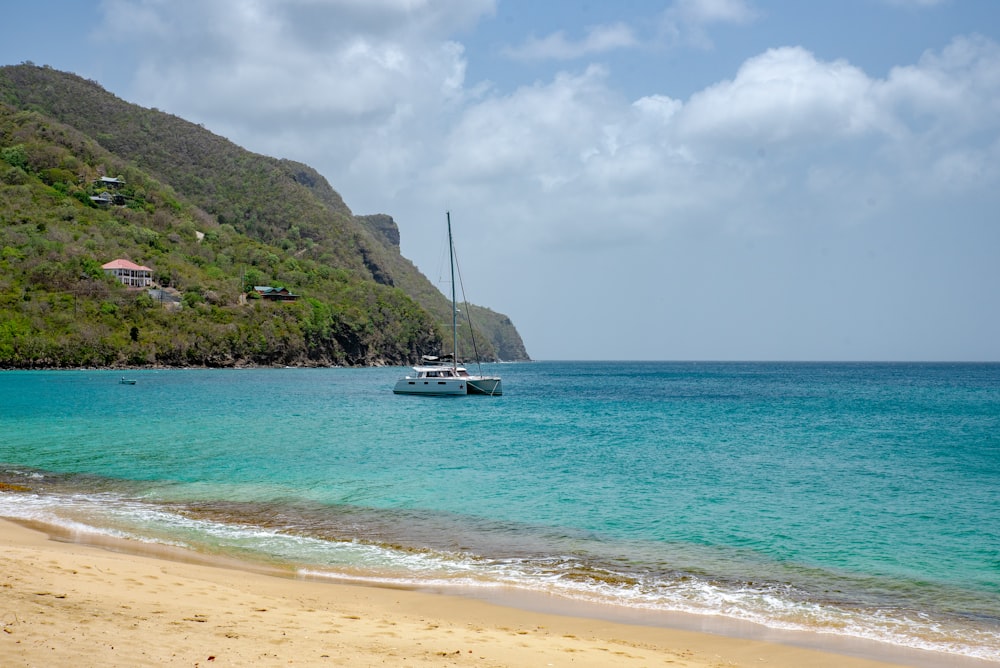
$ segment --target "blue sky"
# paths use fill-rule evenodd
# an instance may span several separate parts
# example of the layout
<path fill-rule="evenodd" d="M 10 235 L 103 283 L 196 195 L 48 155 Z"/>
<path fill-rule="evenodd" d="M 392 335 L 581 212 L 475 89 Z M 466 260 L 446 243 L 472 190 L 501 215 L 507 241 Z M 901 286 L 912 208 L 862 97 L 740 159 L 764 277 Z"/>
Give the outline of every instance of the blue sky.
<path fill-rule="evenodd" d="M 5 8 L 0 65 L 31 61 L 92 78 L 123 99 L 184 117 L 259 153 L 300 160 L 319 169 L 356 213 L 389 213 L 400 224 L 403 252 L 435 283 L 444 274 L 444 211 L 451 210 L 468 299 L 510 315 L 535 359 L 1000 360 L 1000 2 L 963 0 L 846 0 L 838 1 L 694 0 L 603 2 L 472 0 L 38 0 Z"/>

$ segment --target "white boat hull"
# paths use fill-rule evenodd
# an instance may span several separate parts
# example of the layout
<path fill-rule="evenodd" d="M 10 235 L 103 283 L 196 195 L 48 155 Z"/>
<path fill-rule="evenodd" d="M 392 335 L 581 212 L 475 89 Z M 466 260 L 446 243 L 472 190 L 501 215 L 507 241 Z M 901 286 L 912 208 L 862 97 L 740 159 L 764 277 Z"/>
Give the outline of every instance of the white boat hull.
<path fill-rule="evenodd" d="M 397 394 L 409 394 L 435 396 L 466 395 L 468 391 L 468 384 L 466 378 L 443 378 L 411 377 L 407 376 L 398 380 L 395 385 L 393 391 Z"/>
<path fill-rule="evenodd" d="M 471 376 L 465 379 L 467 383 L 467 394 L 480 394 L 492 396 L 497 396 L 502 395 L 502 385 L 500 377 Z"/>

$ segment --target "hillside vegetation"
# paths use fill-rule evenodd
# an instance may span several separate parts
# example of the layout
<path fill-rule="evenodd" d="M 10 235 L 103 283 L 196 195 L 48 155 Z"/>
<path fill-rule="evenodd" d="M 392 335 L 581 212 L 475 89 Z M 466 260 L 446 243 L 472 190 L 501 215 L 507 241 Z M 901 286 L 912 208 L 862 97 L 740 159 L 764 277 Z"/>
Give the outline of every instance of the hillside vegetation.
<path fill-rule="evenodd" d="M 254 154 L 186 120 L 122 101 L 93 82 L 55 70 L 28 64 L 0 68 L 0 367 L 28 367 L 175 365 L 372 365 L 412 363 L 421 355 L 451 352 L 450 303 L 399 251 L 399 228 L 388 215 L 355 216 L 321 175 L 307 165 Z M 510 319 L 486 308 L 469 306 L 475 328 L 460 327 L 460 351 L 470 352 L 474 341 L 482 359 L 528 360 L 522 341 Z M 151 268 L 159 292 L 125 288 L 103 272 L 101 264 L 120 257 Z M 253 285 L 284 286 L 302 298 L 278 303 L 244 296 Z M 117 177 L 125 183 L 112 192 L 118 203 L 100 204 L 90 199 L 105 190 L 100 177 Z"/>

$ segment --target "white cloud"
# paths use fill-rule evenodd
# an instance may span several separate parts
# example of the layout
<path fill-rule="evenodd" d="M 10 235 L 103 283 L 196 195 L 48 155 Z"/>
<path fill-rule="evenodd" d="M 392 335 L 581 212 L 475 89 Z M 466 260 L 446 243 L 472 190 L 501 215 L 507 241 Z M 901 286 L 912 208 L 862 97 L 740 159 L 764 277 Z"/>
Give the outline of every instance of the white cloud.
<path fill-rule="evenodd" d="M 393 117 L 401 104 L 412 105 L 415 98 L 456 94 L 465 73 L 461 50 L 446 36 L 494 11 L 492 1 L 454 1 L 382 0 L 372 2 L 353 0 L 299 0 L 291 2 L 237 2 L 233 0 L 181 1 L 152 0 L 139 4 L 114 0 L 106 0 L 104 7 L 109 21 L 130 26 L 119 38 L 132 40 L 140 63 L 135 87 L 144 102 L 173 110 L 181 100 L 185 111 L 210 122 L 223 115 L 244 124 L 273 127 L 283 119 L 299 122 L 324 117 L 329 122 L 347 123 L 370 114 Z"/>
<path fill-rule="evenodd" d="M 915 130 L 931 131 L 953 138 L 984 129 L 997 130 L 1000 126 L 1000 45 L 982 37 L 962 37 L 956 39 L 939 53 L 931 51 L 925 53 L 916 65 L 894 67 L 883 87 L 884 103 L 896 113 L 905 118 Z"/>
<path fill-rule="evenodd" d="M 351 186 L 351 172 L 388 185 L 381 192 L 392 192 L 418 167 L 423 137 L 436 132 L 435 125 L 447 122 L 448 111 L 478 91 L 466 87 L 464 49 L 448 37 L 494 11 L 493 0 L 293 0 L 277 2 L 230 0 L 147 0 L 141 3 L 105 0 L 103 7 L 108 20 L 131 28 L 116 34 L 133 48 L 137 64 L 132 99 L 186 117 L 257 152 L 300 160 L 323 169 L 336 188 Z"/>
<path fill-rule="evenodd" d="M 1000 185 L 997 164 L 1000 55 L 995 44 L 983 39 L 959 40 L 940 53 L 928 53 L 918 64 L 893 71 L 888 79 L 875 79 L 845 61 L 823 61 L 799 46 L 773 49 L 747 60 L 732 80 L 720 82 L 683 101 L 653 94 L 630 103 L 615 92 L 608 72 L 598 67 L 469 104 L 448 136 L 440 163 L 431 173 L 434 182 L 445 184 L 450 196 L 471 200 L 495 198 L 485 216 L 503 220 L 508 237 L 526 243 L 579 248 L 649 242 L 672 227 L 709 224 L 745 235 L 777 234 L 804 219 L 835 225 L 872 221 L 890 211 L 915 208 L 917 201 L 959 187 L 983 194 Z M 990 139 L 983 147 L 975 138 L 984 134 Z"/>
<path fill-rule="evenodd" d="M 600 53 L 649 45 L 640 38 L 634 28 L 622 22 L 590 27 L 582 38 L 575 40 L 571 38 L 562 29 L 541 37 L 531 37 L 520 45 L 506 48 L 503 52 L 511 59 L 523 61 L 537 61 L 552 60 L 569 61 Z M 660 19 L 661 29 L 673 42 L 684 42 L 703 48 L 708 48 L 712 45 L 706 31 L 710 26 L 720 24 L 741 24 L 751 22 L 757 15 L 744 0 L 676 0 L 673 5 L 663 12 Z"/>
<path fill-rule="evenodd" d="M 927 52 L 916 65 L 894 68 L 879 89 L 880 102 L 897 118 L 902 129 L 895 141 L 882 148 L 898 168 L 894 178 L 895 182 L 924 198 L 944 199 L 970 196 L 1000 188 L 1000 46 L 984 37 L 957 38 L 942 52 Z"/>
<path fill-rule="evenodd" d="M 867 132 L 887 124 L 871 95 L 873 83 L 862 71 L 843 61 L 820 62 L 810 53 L 798 46 L 770 50 L 745 62 L 733 80 L 718 83 L 692 96 L 680 120 L 684 135 L 690 140 L 739 145 L 747 142 L 759 147 L 767 147 L 777 143 L 834 141 Z"/>
<path fill-rule="evenodd" d="M 674 4 L 664 11 L 661 18 L 661 30 L 667 38 L 676 43 L 682 43 L 705 49 L 714 47 L 707 33 L 708 27 L 717 24 L 744 24 L 753 21 L 757 14 L 745 0 L 675 0 Z"/>
<path fill-rule="evenodd" d="M 505 49 L 505 55 L 516 60 L 572 60 L 598 53 L 637 46 L 638 41 L 631 28 L 621 22 L 616 24 L 591 27 L 584 38 L 575 42 L 567 38 L 565 31 L 557 31 L 543 38 L 531 38 L 522 45 Z"/>
<path fill-rule="evenodd" d="M 712 23 L 744 23 L 754 18 L 755 13 L 744 0 L 677 0 L 668 12 L 688 24 L 702 25 Z"/>

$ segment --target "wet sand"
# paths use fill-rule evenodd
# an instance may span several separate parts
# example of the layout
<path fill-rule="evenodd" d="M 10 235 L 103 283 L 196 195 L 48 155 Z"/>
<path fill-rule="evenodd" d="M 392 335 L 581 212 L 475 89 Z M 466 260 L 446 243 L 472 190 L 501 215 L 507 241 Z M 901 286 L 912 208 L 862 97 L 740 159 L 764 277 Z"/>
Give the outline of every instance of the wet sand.
<path fill-rule="evenodd" d="M 526 611 L 479 600 L 394 589 L 316 582 L 247 570 L 234 563 L 209 563 L 195 556 L 136 545 L 126 551 L 52 539 L 43 531 L 0 520 L 0 662 L 5 666 L 127 666 L 150 665 L 213 666 L 541 666 L 717 668 L 733 666 L 875 668 L 900 665 L 800 647 L 696 632 Z"/>

